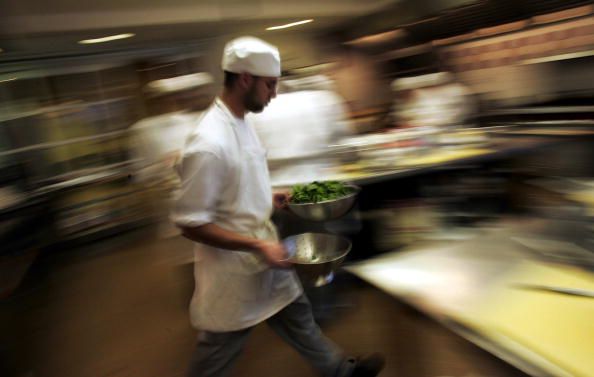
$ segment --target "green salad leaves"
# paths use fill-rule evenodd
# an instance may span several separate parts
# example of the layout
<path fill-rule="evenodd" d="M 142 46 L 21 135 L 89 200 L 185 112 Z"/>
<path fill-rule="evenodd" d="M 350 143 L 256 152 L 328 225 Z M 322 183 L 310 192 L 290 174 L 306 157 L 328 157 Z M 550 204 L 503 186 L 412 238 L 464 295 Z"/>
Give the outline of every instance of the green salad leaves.
<path fill-rule="evenodd" d="M 341 182 L 335 181 L 319 182 L 315 181 L 306 185 L 296 185 L 292 187 L 291 203 L 299 204 L 310 203 L 316 203 L 328 200 L 337 199 L 352 193 L 353 189 Z"/>

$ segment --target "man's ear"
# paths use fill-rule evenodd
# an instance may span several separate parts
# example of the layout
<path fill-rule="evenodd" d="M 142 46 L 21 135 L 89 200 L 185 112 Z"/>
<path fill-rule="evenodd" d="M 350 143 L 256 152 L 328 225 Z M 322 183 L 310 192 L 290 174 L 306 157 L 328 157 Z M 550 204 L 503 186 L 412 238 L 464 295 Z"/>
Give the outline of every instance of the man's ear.
<path fill-rule="evenodd" d="M 239 76 L 238 82 L 240 87 L 243 89 L 248 90 L 246 89 L 250 88 L 253 78 L 253 76 L 248 73 L 240 73 Z"/>

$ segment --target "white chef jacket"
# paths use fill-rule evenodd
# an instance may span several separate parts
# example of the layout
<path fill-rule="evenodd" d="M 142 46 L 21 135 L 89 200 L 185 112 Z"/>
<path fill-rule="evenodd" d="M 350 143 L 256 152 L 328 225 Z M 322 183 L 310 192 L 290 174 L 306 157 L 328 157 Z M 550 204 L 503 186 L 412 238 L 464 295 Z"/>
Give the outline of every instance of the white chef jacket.
<path fill-rule="evenodd" d="M 457 83 L 453 83 L 445 85 L 416 89 L 412 98 L 402 103 L 398 103 L 395 107 L 395 114 L 398 121 L 404 122 L 416 126 L 440 127 L 441 126 L 458 126 L 463 124 L 468 116 L 474 112 L 474 105 L 467 89 L 463 86 Z"/>
<path fill-rule="evenodd" d="M 172 221 L 181 226 L 195 227 L 208 223 L 213 223 L 225 229 L 261 239 L 277 240 L 277 234 L 269 219 L 272 212 L 272 195 L 264 150 L 251 126 L 243 120 L 233 116 L 221 100 L 216 99 L 214 104 L 208 109 L 188 138 L 181 163 L 177 168 L 183 183 L 172 214 Z M 192 325 L 199 329 L 218 332 L 234 331 L 252 326 L 275 314 L 298 297 L 303 292 L 298 279 L 293 269 L 272 269 L 256 255 L 250 252 L 225 250 L 198 243 L 195 248 L 195 290 L 190 306 L 190 314 Z"/>
<path fill-rule="evenodd" d="M 138 122 L 131 127 L 133 144 L 131 149 L 134 159 L 138 160 L 136 176 L 140 181 L 150 181 L 157 177 L 167 176 L 173 169 L 174 164 L 180 157 L 188 135 L 195 125 L 201 114 L 195 113 L 173 112 L 143 119 Z"/>
<path fill-rule="evenodd" d="M 339 138 L 349 135 L 351 130 L 344 101 L 334 92 L 325 90 L 307 90 L 277 95 L 264 112 L 257 114 L 250 114 L 248 118 L 268 152 L 268 158 L 271 164 L 271 172 L 273 184 L 278 185 L 291 185 L 297 183 L 304 183 L 323 179 L 328 175 L 326 171 L 332 162 L 325 157 L 304 159 L 304 157 L 320 154 L 328 153 L 330 145 L 336 144 Z M 280 164 L 275 161 L 291 159 Z"/>

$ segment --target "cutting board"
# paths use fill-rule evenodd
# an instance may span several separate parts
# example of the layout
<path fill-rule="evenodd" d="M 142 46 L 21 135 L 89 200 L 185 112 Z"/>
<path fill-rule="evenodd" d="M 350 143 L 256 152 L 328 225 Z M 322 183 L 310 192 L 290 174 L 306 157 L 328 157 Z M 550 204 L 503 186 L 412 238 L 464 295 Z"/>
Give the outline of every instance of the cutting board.
<path fill-rule="evenodd" d="M 580 297 L 545 291 L 525 289 L 520 285 L 535 285 L 582 289 L 594 291 L 594 279 L 592 274 L 574 267 L 538 263 L 530 261 L 526 261 L 513 269 L 505 278 L 500 280 L 497 289 L 490 290 L 488 299 L 464 314 L 465 322 L 473 327 L 481 329 L 482 333 L 501 344 L 504 348 L 513 350 L 543 369 L 548 370 L 554 374 L 581 377 L 594 376 L 594 298 Z"/>

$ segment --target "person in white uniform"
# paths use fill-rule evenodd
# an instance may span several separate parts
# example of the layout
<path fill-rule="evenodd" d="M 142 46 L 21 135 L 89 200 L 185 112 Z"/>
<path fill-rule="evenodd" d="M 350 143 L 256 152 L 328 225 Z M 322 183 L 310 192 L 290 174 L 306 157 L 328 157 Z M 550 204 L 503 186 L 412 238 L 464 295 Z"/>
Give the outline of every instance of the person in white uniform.
<path fill-rule="evenodd" d="M 351 133 L 346 109 L 342 100 L 336 93 L 326 90 L 301 90 L 299 91 L 280 94 L 263 113 L 248 116 L 267 151 L 267 155 L 273 186 L 289 186 L 294 184 L 322 180 L 328 175 L 328 171 L 336 167 L 330 146 L 338 143 L 339 139 Z"/>
<path fill-rule="evenodd" d="M 131 153 L 137 162 L 134 176 L 137 181 L 144 183 L 153 183 L 159 179 L 167 179 L 173 170 L 173 166 L 180 158 L 187 136 L 204 110 L 213 99 L 208 94 L 214 79 L 210 74 L 203 72 L 152 81 L 145 86 L 144 91 L 147 98 L 147 106 L 152 116 L 143 119 L 131 126 Z"/>
<path fill-rule="evenodd" d="M 158 231 L 159 237 L 179 236 L 179 231 L 168 219 L 171 203 L 180 182 L 174 167 L 180 159 L 187 138 L 202 113 L 212 103 L 214 84 L 214 79 L 209 73 L 202 72 L 151 81 L 143 89 L 146 107 L 150 115 L 130 127 L 130 153 L 134 161 L 132 177 L 135 183 L 144 187 L 148 195 L 145 208 L 145 215 L 158 223 Z"/>
<path fill-rule="evenodd" d="M 279 52 L 274 46 L 253 37 L 241 37 L 230 42 L 225 46 L 222 67 L 225 73 L 225 82 L 222 94 L 206 112 L 189 136 L 181 162 L 178 167 L 182 182 L 180 193 L 172 212 L 172 218 L 186 237 L 195 242 L 195 290 L 190 306 L 191 323 L 200 331 L 197 344 L 188 373 L 190 377 L 227 376 L 251 329 L 258 324 L 265 321 L 285 340 L 294 347 L 326 377 L 360 376 L 376 376 L 383 366 L 383 358 L 378 355 L 357 359 L 346 358 L 338 347 L 324 337 L 314 320 L 309 302 L 304 295 L 297 276 L 286 259 L 286 251 L 279 241 L 274 227 L 269 219 L 273 210 L 273 202 L 280 203 L 286 198 L 281 193 L 273 199 L 264 150 L 251 126 L 244 120 L 247 112 L 260 112 L 275 97 L 278 78 L 281 74 Z"/>

